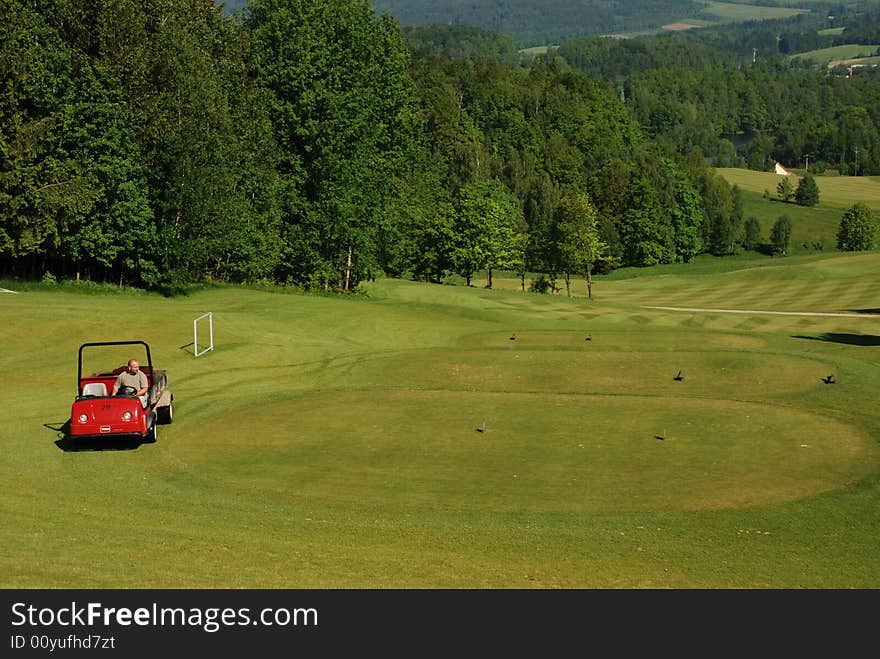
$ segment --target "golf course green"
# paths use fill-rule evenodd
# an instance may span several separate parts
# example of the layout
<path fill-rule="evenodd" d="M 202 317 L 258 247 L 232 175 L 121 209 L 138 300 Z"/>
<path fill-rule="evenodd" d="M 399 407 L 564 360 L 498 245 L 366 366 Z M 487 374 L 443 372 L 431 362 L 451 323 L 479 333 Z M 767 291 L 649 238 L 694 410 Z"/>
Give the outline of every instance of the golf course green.
<path fill-rule="evenodd" d="M 522 292 L 517 277 L 495 272 L 495 288 L 442 285 L 387 279 L 364 283 L 360 296 L 309 295 L 279 288 L 207 287 L 176 297 L 98 286 L 0 281 L 0 310 L 2 421 L 0 572 L 5 588 L 877 588 L 880 584 L 880 405 L 880 252 L 855 254 L 819 253 L 781 258 L 700 258 L 695 264 L 620 271 L 595 278 L 591 301 L 582 280 L 573 281 L 572 297 Z M 82 342 L 146 340 L 174 395 L 174 422 L 160 427 L 157 443 L 72 441 L 63 434 L 76 391 L 77 351 Z M 194 318 L 213 312 L 215 349 L 196 358 L 192 346 Z"/>

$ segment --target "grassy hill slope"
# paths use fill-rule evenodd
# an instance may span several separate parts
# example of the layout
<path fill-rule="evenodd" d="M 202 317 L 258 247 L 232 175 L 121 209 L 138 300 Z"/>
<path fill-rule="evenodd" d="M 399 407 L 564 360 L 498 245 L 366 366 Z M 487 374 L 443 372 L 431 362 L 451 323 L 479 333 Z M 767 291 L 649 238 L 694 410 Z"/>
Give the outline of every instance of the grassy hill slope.
<path fill-rule="evenodd" d="M 665 306 L 842 312 L 880 310 L 876 284 L 880 253 L 741 260 L 617 273 L 597 280 L 592 304 L 578 281 L 574 298 L 525 294 L 500 277 L 501 291 L 384 280 L 369 284 L 366 297 L 338 298 L 220 287 L 177 298 L 1 283 L 18 293 L 0 293 L 4 411 L 0 432 L 4 444 L 0 572 L 4 587 L 877 587 L 880 564 L 877 554 L 880 440 L 876 395 L 880 382 L 880 320 L 871 317 L 704 313 L 650 309 Z M 175 419 L 152 445 L 70 444 L 60 433 L 75 392 L 76 349 L 82 341 L 146 339 L 175 396 Z M 196 359 L 192 354 L 192 319 L 213 310 L 216 350 Z M 839 381 L 832 387 L 820 380 L 832 371 Z M 138 320 L 122 331 L 127 312 Z"/>
<path fill-rule="evenodd" d="M 782 215 L 787 215 L 792 223 L 792 254 L 814 252 L 814 243 L 821 243 L 824 250 L 836 250 L 836 235 L 841 218 L 847 208 L 858 201 L 864 203 L 880 215 L 880 180 L 876 177 L 814 176 L 820 195 L 820 203 L 813 207 L 804 207 L 793 203 L 784 203 L 778 198 L 777 187 L 782 177 L 774 173 L 732 168 L 722 168 L 717 171 L 732 185 L 738 185 L 743 193 L 744 217 L 756 216 L 762 227 L 762 236 L 767 240 L 773 223 Z M 797 188 L 801 171 L 793 176 L 792 187 Z"/>

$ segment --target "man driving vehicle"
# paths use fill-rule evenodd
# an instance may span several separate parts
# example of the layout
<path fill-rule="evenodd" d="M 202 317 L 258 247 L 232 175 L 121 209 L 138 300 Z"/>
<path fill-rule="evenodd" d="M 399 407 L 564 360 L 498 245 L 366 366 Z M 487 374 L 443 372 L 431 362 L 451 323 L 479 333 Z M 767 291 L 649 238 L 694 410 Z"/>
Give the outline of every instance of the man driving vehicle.
<path fill-rule="evenodd" d="M 126 370 L 120 373 L 115 382 L 112 391 L 113 396 L 119 395 L 117 394 L 136 396 L 141 400 L 142 405 L 146 406 L 146 394 L 148 390 L 148 383 L 146 375 L 140 369 L 139 362 L 135 359 L 129 359 Z"/>

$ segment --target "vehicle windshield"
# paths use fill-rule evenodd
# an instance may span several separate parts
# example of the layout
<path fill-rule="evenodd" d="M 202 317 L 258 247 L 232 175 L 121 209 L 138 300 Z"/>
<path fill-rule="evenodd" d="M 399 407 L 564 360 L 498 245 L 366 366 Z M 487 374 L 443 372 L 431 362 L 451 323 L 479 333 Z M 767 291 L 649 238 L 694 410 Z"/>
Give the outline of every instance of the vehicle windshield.
<path fill-rule="evenodd" d="M 130 345 L 88 346 L 82 349 L 82 367 L 81 376 L 86 377 L 96 374 L 105 374 L 125 366 L 130 359 L 134 358 L 139 362 L 142 370 L 147 371 L 149 365 L 145 347 L 139 343 Z"/>

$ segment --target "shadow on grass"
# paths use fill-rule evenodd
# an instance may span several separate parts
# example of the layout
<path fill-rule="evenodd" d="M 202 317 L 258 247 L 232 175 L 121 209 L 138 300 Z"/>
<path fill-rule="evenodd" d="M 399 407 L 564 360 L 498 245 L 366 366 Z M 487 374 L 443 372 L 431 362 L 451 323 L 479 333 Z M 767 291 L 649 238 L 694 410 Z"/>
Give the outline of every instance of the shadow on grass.
<path fill-rule="evenodd" d="M 871 309 L 856 309 L 848 310 L 852 313 L 880 315 L 880 308 L 875 308 Z"/>
<path fill-rule="evenodd" d="M 824 333 L 817 336 L 806 336 L 798 335 L 792 337 L 794 338 L 830 342 L 867 347 L 880 346 L 880 336 L 842 333 Z"/>
<path fill-rule="evenodd" d="M 69 433 L 70 425 L 70 419 L 62 423 L 47 423 L 43 424 L 45 428 L 55 431 L 59 436 L 54 444 L 61 450 L 67 452 L 94 451 L 111 451 L 132 450 L 137 448 L 144 442 L 137 438 L 121 438 L 117 437 L 76 439 L 72 438 Z"/>

